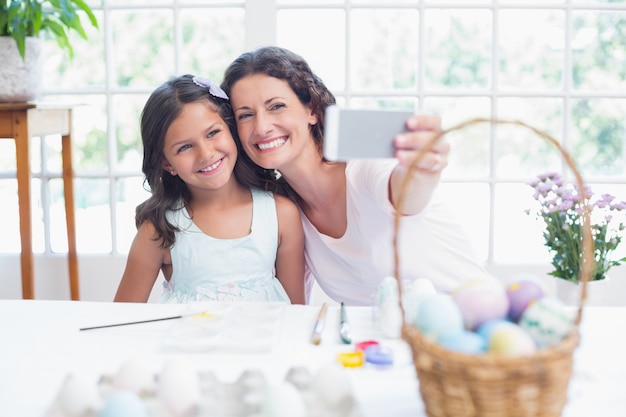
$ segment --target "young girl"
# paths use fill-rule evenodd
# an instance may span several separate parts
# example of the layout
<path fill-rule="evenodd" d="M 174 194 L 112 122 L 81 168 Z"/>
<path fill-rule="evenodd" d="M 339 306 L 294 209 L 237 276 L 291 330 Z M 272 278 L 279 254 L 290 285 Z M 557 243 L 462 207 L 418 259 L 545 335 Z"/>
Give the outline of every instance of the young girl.
<path fill-rule="evenodd" d="M 152 193 L 151 197 L 136 208 L 137 234 L 130 249 L 126 267 L 115 297 L 115 301 L 146 302 L 161 269 L 166 279 L 161 302 L 181 302 L 211 300 L 226 300 L 284 301 L 301 304 L 305 303 L 304 284 L 303 232 L 297 207 L 286 197 L 272 194 L 273 181 L 245 155 L 238 140 L 228 96 L 215 84 L 205 79 L 186 75 L 172 79 L 158 87 L 149 98 L 142 112 L 141 131 L 144 150 L 143 171 Z"/>

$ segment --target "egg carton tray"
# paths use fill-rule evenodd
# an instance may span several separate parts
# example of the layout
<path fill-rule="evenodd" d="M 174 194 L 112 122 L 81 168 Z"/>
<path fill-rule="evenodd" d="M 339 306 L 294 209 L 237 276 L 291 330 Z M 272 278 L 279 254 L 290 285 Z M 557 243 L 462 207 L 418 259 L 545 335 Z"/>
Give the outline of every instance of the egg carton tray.
<path fill-rule="evenodd" d="M 123 389 L 115 384 L 115 376 L 103 375 L 97 384 L 98 400 L 79 411 L 75 404 L 67 404 L 68 396 L 63 394 L 63 386 L 45 417 L 99 417 L 106 416 L 125 417 L 138 417 L 142 413 L 146 417 L 362 417 L 363 414 L 354 397 L 343 368 L 328 365 L 314 374 L 304 367 L 294 367 L 289 369 L 283 381 L 277 384 L 271 384 L 260 370 L 245 370 L 236 381 L 231 383 L 221 382 L 212 371 L 198 372 L 198 386 L 200 395 L 189 408 L 182 398 L 165 398 L 159 391 L 159 374 L 155 375 L 152 386 L 137 393 Z M 137 400 L 130 404 L 120 401 L 114 406 L 107 404 L 108 400 L 123 390 Z M 145 412 L 137 413 L 137 401 L 142 401 Z M 334 384 L 327 384 L 330 379 Z"/>

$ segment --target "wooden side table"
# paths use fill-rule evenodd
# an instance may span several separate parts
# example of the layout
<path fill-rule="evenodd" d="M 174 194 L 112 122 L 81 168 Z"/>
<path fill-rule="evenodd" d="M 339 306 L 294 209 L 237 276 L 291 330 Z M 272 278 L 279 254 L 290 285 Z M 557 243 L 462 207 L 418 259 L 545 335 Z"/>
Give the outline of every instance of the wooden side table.
<path fill-rule="evenodd" d="M 16 149 L 16 162 L 21 248 L 22 293 L 24 299 L 34 299 L 34 268 L 32 246 L 31 191 L 31 173 L 29 147 L 30 138 L 58 134 L 62 135 L 62 174 L 64 185 L 64 195 L 67 231 L 70 292 L 71 300 L 79 300 L 79 287 L 77 253 L 76 249 L 75 218 L 71 140 L 72 126 L 72 106 L 31 103 L 0 103 L 0 138 L 15 139 Z"/>

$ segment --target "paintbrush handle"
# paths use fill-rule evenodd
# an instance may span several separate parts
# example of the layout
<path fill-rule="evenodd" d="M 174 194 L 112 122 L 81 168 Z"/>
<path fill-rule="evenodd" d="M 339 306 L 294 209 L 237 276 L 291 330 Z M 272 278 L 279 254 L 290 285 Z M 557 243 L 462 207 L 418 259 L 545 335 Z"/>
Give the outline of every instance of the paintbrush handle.
<path fill-rule="evenodd" d="M 328 303 L 323 303 L 314 326 L 313 332 L 311 340 L 313 344 L 319 344 L 321 341 L 321 334 L 323 330 L 325 323 L 325 319 L 328 306 Z"/>
<path fill-rule="evenodd" d="M 104 325 L 88 327 L 81 328 L 78 330 L 83 331 L 97 329 L 105 328 L 122 326 L 154 322 L 169 320 L 178 319 L 184 317 L 181 315 L 177 315 L 179 316 L 175 316 L 153 319 L 145 320 L 129 322 L 120 323 Z"/>

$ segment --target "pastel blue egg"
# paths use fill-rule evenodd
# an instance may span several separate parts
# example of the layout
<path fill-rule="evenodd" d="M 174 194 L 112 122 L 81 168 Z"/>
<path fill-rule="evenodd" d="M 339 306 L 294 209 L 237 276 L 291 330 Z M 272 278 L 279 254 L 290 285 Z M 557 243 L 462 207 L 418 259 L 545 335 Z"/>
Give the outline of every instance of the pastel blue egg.
<path fill-rule="evenodd" d="M 105 403 L 97 417 L 148 417 L 149 415 L 147 407 L 143 401 L 136 393 L 125 390 L 114 391 L 107 399 Z"/>
<path fill-rule="evenodd" d="M 425 297 L 419 305 L 415 321 L 415 325 L 428 337 L 435 339 L 444 334 L 461 332 L 464 328 L 462 315 L 459 308 L 450 295 L 439 293 Z"/>
<path fill-rule="evenodd" d="M 476 333 L 482 337 L 485 341 L 489 341 L 491 335 L 496 328 L 503 323 L 511 323 L 510 319 L 494 319 L 488 321 L 484 323 L 476 329 Z"/>
<path fill-rule="evenodd" d="M 486 351 L 487 347 L 487 341 L 480 335 L 474 332 L 466 330 L 462 330 L 461 332 L 444 334 L 437 339 L 438 343 L 445 348 L 450 350 L 467 354 L 480 354 Z"/>

